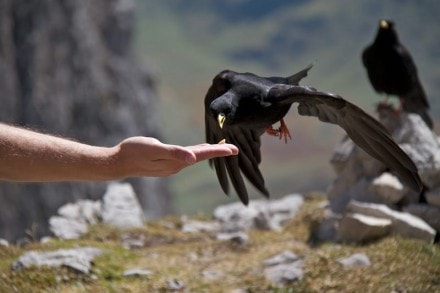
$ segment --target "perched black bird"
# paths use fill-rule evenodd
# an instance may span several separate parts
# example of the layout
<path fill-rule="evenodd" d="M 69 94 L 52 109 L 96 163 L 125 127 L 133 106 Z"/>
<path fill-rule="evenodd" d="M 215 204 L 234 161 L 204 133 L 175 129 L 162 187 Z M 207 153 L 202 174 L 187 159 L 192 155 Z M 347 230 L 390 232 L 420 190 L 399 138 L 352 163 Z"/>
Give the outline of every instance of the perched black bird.
<path fill-rule="evenodd" d="M 294 102 L 299 103 L 298 109 L 299 115 L 313 116 L 318 117 L 321 121 L 336 124 L 342 127 L 356 144 L 372 156 L 397 172 L 398 176 L 414 190 L 421 191 L 422 183 L 415 165 L 407 155 L 393 140 L 385 128 L 373 118 L 362 110 L 339 96 L 328 93 L 320 92 L 310 87 L 298 86 L 298 82 L 306 75 L 311 66 L 288 78 L 276 77 L 263 78 L 251 73 L 238 73 L 226 70 L 218 74 L 215 78 L 205 97 L 205 115 L 206 137 L 208 143 L 218 143 L 224 139 L 229 143 L 235 144 L 240 150 L 238 156 L 215 158 L 210 163 L 214 165 L 220 185 L 225 193 L 229 193 L 229 177 L 239 197 L 244 204 L 248 204 L 248 195 L 241 171 L 255 187 L 266 196 L 270 195 L 265 186 L 264 179 L 259 169 L 259 165 L 261 161 L 260 146 L 260 137 L 268 128 L 270 133 L 277 132 L 279 136 L 286 136 L 286 129 L 273 130 L 272 125 L 282 120 Z"/>
<path fill-rule="evenodd" d="M 363 51 L 362 58 L 363 63 L 367 70 L 369 79 L 374 89 L 379 93 L 384 93 L 387 95 L 395 95 L 400 98 L 401 106 L 406 112 L 419 114 L 428 126 L 432 129 L 434 124 L 428 113 L 429 105 L 426 95 L 419 79 L 416 66 L 409 52 L 400 42 L 392 21 L 381 19 L 375 41 Z"/>

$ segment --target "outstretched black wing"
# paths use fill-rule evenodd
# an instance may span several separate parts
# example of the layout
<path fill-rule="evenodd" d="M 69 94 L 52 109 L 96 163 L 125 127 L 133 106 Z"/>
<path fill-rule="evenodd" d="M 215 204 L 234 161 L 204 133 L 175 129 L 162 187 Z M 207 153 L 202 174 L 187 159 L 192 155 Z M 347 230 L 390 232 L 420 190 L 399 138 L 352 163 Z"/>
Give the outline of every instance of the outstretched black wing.
<path fill-rule="evenodd" d="M 236 156 L 223 157 L 211 159 L 209 164 L 214 166 L 220 184 L 223 191 L 229 195 L 229 185 L 228 174 L 234 188 L 242 202 L 247 205 L 249 201 L 247 190 L 243 179 L 241 175 L 240 170 L 257 189 L 265 195 L 270 196 L 264 184 L 264 179 L 258 167 L 261 161 L 260 146 L 260 137 L 263 131 L 258 129 L 244 129 L 240 127 L 228 127 L 228 130 L 222 130 L 213 116 L 210 112 L 209 107 L 212 101 L 226 92 L 230 87 L 228 76 L 228 71 L 217 75 L 207 93 L 205 99 L 205 120 L 206 142 L 214 144 L 224 139 L 229 143 L 236 145 L 239 149 L 239 154 Z"/>
<path fill-rule="evenodd" d="M 382 124 L 358 107 L 339 96 L 323 92 L 319 92 L 312 88 L 297 86 L 275 85 L 269 92 L 267 100 L 274 103 L 299 103 L 298 112 L 301 115 L 318 117 L 321 121 L 338 125 L 343 128 L 354 143 L 364 150 L 373 157 L 382 162 L 387 166 L 396 171 L 398 175 L 408 186 L 417 191 L 421 191 L 423 186 L 415 165 L 406 153 L 396 144 Z"/>

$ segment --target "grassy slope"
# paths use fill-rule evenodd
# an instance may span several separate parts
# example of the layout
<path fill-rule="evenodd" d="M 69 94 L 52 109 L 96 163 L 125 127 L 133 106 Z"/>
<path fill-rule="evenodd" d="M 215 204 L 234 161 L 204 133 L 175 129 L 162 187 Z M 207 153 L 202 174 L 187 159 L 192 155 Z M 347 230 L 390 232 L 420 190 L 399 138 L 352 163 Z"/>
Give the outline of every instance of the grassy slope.
<path fill-rule="evenodd" d="M 360 60 L 360 52 L 374 37 L 378 18 L 389 17 L 396 21 L 402 40 L 411 51 L 419 67 L 421 78 L 428 93 L 434 93 L 440 90 L 438 83 L 440 75 L 437 41 L 440 37 L 440 23 L 437 16 L 440 8 L 434 0 L 421 3 L 394 1 L 306 1 L 301 5 L 293 3 L 262 16 L 227 19 L 220 11 L 212 9 L 213 4 L 205 1 L 195 1 L 185 4 L 188 8 L 180 9 L 164 1 L 139 1 L 139 10 L 137 47 L 146 62 L 155 69 L 159 79 L 165 137 L 169 143 L 194 144 L 204 141 L 203 110 L 203 97 L 214 75 L 225 68 L 241 71 L 250 71 L 264 75 L 287 75 L 316 60 L 315 67 L 304 82 L 320 89 L 339 93 L 358 104 L 368 111 L 373 112 L 373 104 L 382 99 L 371 90 Z M 328 162 L 331 151 L 342 135 L 342 131 L 332 126 L 327 126 L 308 118 L 289 118 L 294 135 L 293 142 L 286 146 L 273 143 L 265 139 L 263 169 L 268 187 L 275 196 L 290 191 L 322 189 L 332 181 L 333 174 Z M 174 177 L 174 192 L 176 196 L 178 211 L 195 213 L 198 209 L 205 210 L 224 200 L 214 174 L 205 164 L 193 167 Z M 434 100 L 432 114 L 438 118 L 440 104 Z"/>
<path fill-rule="evenodd" d="M 206 233 L 186 234 L 179 231 L 180 220 L 172 217 L 149 223 L 143 228 L 123 232 L 102 225 L 92 226 L 88 234 L 79 240 L 65 241 L 53 241 L 46 244 L 32 243 L 24 248 L 12 247 L 0 247 L 0 292 L 167 292 L 166 280 L 174 278 L 184 282 L 187 292 L 228 292 L 233 289 L 244 289 L 248 292 L 423 292 L 435 292 L 440 290 L 440 246 L 427 244 L 420 241 L 391 237 L 361 246 L 325 244 L 311 248 L 306 243 L 310 236 L 309 228 L 323 216 L 316 208 L 323 203 L 321 198 L 316 196 L 307 200 L 296 218 L 287 223 L 282 232 L 254 231 L 249 232 L 250 243 L 244 247 L 217 241 L 213 236 Z M 20 271 L 12 271 L 9 266 L 26 250 L 43 250 L 48 251 L 60 248 L 69 248 L 79 246 L 91 246 L 103 248 L 106 253 L 95 260 L 92 271 L 96 278 L 80 275 L 66 268 L 58 269 L 28 269 Z M 261 263 L 266 259 L 285 250 L 290 250 L 305 258 L 304 271 L 304 280 L 295 283 L 288 288 L 280 288 L 270 285 L 262 276 L 264 268 Z M 338 259 L 359 252 L 367 253 L 373 265 L 367 268 L 344 269 L 337 263 Z M 128 235 L 135 238 L 144 237 L 145 246 L 139 249 L 129 250 L 122 248 L 119 240 Z M 122 277 L 123 271 L 134 268 L 140 268 L 152 270 L 155 274 L 147 277 Z M 220 271 L 223 275 L 219 280 L 210 280 L 203 277 L 204 270 Z"/>

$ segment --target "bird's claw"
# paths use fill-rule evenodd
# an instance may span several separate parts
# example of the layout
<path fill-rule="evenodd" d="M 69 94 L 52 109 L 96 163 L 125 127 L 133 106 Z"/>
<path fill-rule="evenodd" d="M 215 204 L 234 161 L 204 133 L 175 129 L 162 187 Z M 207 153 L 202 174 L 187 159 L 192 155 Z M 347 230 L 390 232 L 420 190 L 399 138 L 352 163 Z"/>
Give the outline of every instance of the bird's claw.
<path fill-rule="evenodd" d="M 270 127 L 266 128 L 266 133 L 269 135 L 274 136 L 278 136 L 280 140 L 284 138 L 284 142 L 287 143 L 288 139 L 292 139 L 290 132 L 287 127 L 283 119 L 281 120 L 280 121 L 280 127 L 277 129 L 272 128 L 274 127 Z"/>

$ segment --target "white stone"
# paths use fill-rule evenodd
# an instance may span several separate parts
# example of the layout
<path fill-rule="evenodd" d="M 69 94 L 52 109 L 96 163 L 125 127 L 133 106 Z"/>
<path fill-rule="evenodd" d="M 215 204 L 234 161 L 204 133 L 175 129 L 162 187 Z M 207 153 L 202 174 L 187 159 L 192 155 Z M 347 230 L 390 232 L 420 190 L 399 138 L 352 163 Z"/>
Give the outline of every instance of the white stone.
<path fill-rule="evenodd" d="M 366 254 L 362 253 L 356 253 L 346 258 L 342 258 L 338 259 L 338 262 L 342 265 L 347 268 L 356 267 L 367 267 L 371 266 L 371 262 L 369 258 Z"/>
<path fill-rule="evenodd" d="M 269 267 L 265 269 L 264 273 L 267 280 L 276 285 L 282 285 L 282 286 L 291 284 L 302 279 L 304 274 L 302 267 L 303 263 L 301 260 L 296 262 L 287 264 L 281 264 Z"/>
<path fill-rule="evenodd" d="M 343 242 L 353 242 L 358 243 L 371 241 L 387 235 L 389 233 L 391 225 L 391 221 L 387 219 L 367 216 L 360 214 L 352 213 L 354 214 L 347 214 L 343 217 L 339 223 L 339 226 L 337 230 L 337 240 Z"/>
<path fill-rule="evenodd" d="M 412 204 L 402 209 L 406 212 L 416 216 L 422 219 L 434 229 L 437 231 L 440 231 L 440 207 L 424 204 Z"/>
<path fill-rule="evenodd" d="M 292 263 L 300 259 L 300 257 L 294 253 L 286 250 L 278 254 L 263 261 L 263 265 L 266 266 L 272 266 L 282 264 Z"/>
<path fill-rule="evenodd" d="M 88 232 L 88 226 L 85 221 L 72 218 L 68 218 L 57 216 L 52 216 L 49 220 L 49 227 L 52 232 L 56 236 L 61 239 L 76 239 Z"/>
<path fill-rule="evenodd" d="M 251 229 L 269 230 L 280 231 L 282 223 L 289 219 L 293 218 L 303 203 L 303 199 L 301 195 L 295 194 L 293 195 L 289 195 L 277 200 L 251 200 L 248 206 L 244 206 L 241 202 L 237 202 L 217 207 L 214 211 L 214 218 L 221 222 L 223 231 L 239 231 Z"/>
<path fill-rule="evenodd" d="M 404 203 L 418 203 L 420 194 L 406 187 L 403 196 L 399 194 L 388 195 L 386 190 L 380 191 L 378 196 L 373 185 L 373 179 L 381 176 L 386 169 L 384 165 L 364 152 L 358 147 L 350 148 L 346 139 L 338 147 L 335 152 L 331 161 L 335 169 L 338 176 L 329 190 L 328 197 L 332 211 L 338 213 L 342 213 L 350 200 L 356 200 L 366 202 L 381 202 L 390 203 L 389 200 L 395 202 L 401 196 Z M 397 117 L 385 109 L 380 111 L 380 121 L 387 126 L 395 141 L 409 156 L 413 160 L 417 167 L 421 178 L 424 184 L 429 188 L 439 188 L 440 184 L 440 146 L 438 138 L 432 130 L 428 128 L 419 115 L 415 114 L 402 113 Z M 429 201 L 438 203 L 438 198 L 428 193 Z M 395 175 L 394 170 L 390 171 Z"/>
<path fill-rule="evenodd" d="M 123 274 L 124 277 L 137 276 L 149 276 L 155 273 L 153 271 L 139 268 L 133 268 L 131 269 L 125 270 Z"/>
<path fill-rule="evenodd" d="M 33 266 L 40 266 L 55 267 L 66 266 L 74 269 L 82 273 L 88 274 L 91 268 L 93 259 L 102 254 L 103 250 L 93 247 L 79 247 L 81 248 L 69 249 L 62 249 L 48 252 L 42 251 L 30 251 L 21 256 L 12 266 L 15 271 L 23 268 L 27 268 Z"/>
<path fill-rule="evenodd" d="M 144 223 L 144 215 L 140 204 L 130 183 L 109 183 L 107 190 L 103 197 L 102 212 L 102 218 L 103 222 L 121 228 L 127 228 L 142 227 Z"/>
<path fill-rule="evenodd" d="M 373 217 L 385 218 L 392 221 L 390 233 L 406 237 L 424 240 L 430 243 L 434 241 L 436 233 L 434 229 L 421 219 L 408 213 L 392 210 L 384 204 L 363 203 L 354 201 L 351 201 L 347 206 L 347 212 L 364 214 Z"/>
<path fill-rule="evenodd" d="M 371 187 L 372 191 L 381 199 L 381 202 L 389 204 L 394 204 L 400 201 L 404 197 L 405 193 L 405 189 L 403 185 L 397 177 L 388 172 L 384 172 L 378 177 L 373 180 Z"/>
<path fill-rule="evenodd" d="M 242 232 L 234 232 L 230 233 L 218 233 L 216 236 L 217 240 L 222 241 L 227 241 L 240 245 L 246 245 L 249 241 L 249 237 L 246 233 Z"/>
<path fill-rule="evenodd" d="M 183 219 L 183 224 L 181 230 L 182 232 L 187 233 L 208 232 L 217 232 L 221 229 L 221 225 L 218 222 L 214 221 L 205 221 L 191 220 Z"/>
<path fill-rule="evenodd" d="M 102 209 L 100 201 L 95 201 L 87 199 L 77 201 L 76 203 L 68 203 L 62 206 L 58 210 L 58 214 L 63 217 L 67 218 L 83 220 L 91 224 L 95 224 L 99 219 L 101 215 L 101 209 Z"/>

